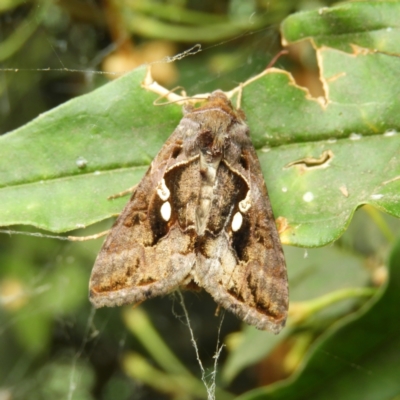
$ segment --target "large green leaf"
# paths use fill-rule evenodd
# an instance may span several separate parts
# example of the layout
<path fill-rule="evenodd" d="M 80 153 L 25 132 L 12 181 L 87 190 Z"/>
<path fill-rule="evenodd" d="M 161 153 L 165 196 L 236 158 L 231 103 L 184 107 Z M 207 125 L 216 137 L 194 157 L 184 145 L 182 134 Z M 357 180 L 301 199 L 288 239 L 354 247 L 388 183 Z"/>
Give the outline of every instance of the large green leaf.
<path fill-rule="evenodd" d="M 285 229 L 281 235 L 283 242 L 305 246 L 321 246 L 338 238 L 346 228 L 356 208 L 362 204 L 370 204 L 399 217 L 400 161 L 398 154 L 400 147 L 400 113 L 399 58 L 373 52 L 354 55 L 323 47 L 318 54 L 326 96 L 325 101 L 314 99 L 302 88 L 298 87 L 287 73 L 274 69 L 244 86 L 242 106 L 247 115 L 253 141 L 257 148 L 276 217 L 283 217 Z M 152 102 L 157 96 L 140 88 L 145 70 L 139 69 L 89 94 L 71 101 L 41 116 L 27 125 L 0 138 L 0 225 L 27 224 L 57 232 L 62 232 L 102 220 L 120 211 L 126 199 L 107 201 L 107 196 L 132 186 L 139 181 L 150 162 L 179 121 L 181 114 L 178 106 L 155 107 Z M 313 166 L 310 157 L 318 164 Z"/>

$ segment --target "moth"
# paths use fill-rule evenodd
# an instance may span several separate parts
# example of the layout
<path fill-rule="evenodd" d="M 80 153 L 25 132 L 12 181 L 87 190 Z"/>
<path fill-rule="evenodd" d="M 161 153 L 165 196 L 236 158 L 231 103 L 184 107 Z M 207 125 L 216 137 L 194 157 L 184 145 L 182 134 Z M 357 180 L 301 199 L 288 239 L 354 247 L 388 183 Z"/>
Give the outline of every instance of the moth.
<path fill-rule="evenodd" d="M 278 333 L 285 324 L 288 306 L 288 287 L 285 261 L 270 202 L 258 159 L 250 138 L 243 111 L 235 110 L 223 91 L 214 91 L 202 107 L 184 107 L 184 116 L 155 159 L 112 228 L 96 260 L 90 279 L 90 300 L 95 307 L 112 306 L 142 302 L 153 297 L 167 294 L 179 288 L 202 288 L 212 296 L 217 304 L 232 312 L 247 323 L 261 329 Z"/>

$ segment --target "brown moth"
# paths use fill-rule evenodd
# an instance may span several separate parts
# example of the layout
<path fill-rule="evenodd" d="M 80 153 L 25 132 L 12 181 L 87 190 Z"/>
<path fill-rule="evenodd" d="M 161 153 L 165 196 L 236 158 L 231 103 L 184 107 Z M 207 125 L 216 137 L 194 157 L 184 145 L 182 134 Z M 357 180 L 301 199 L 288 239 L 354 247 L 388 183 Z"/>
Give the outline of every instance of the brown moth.
<path fill-rule="evenodd" d="M 245 322 L 258 328 L 278 333 L 285 324 L 288 306 L 288 286 L 284 256 L 257 155 L 249 137 L 249 130 L 242 110 L 234 110 L 225 93 L 216 90 L 200 108 L 185 108 L 182 120 L 156 157 L 111 230 L 97 258 L 90 279 L 90 300 L 95 307 L 112 306 L 141 302 L 156 296 L 165 295 L 180 287 L 205 289 L 219 305 L 234 313 Z"/>

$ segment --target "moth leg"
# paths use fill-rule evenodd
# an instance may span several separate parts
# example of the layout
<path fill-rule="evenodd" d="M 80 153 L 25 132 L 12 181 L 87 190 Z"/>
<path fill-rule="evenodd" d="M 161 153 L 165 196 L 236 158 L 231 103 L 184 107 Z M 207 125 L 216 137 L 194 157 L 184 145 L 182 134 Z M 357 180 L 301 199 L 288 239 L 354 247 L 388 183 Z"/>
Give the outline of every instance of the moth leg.
<path fill-rule="evenodd" d="M 129 194 L 133 194 L 135 191 L 137 187 L 137 183 L 136 185 L 121 192 L 115 194 L 108 197 L 107 200 L 113 200 L 117 198 L 123 197 Z"/>
<path fill-rule="evenodd" d="M 107 235 L 108 234 L 110 230 L 106 230 L 97 234 L 86 236 L 67 236 L 68 240 L 73 241 L 83 241 L 94 240 Z"/>

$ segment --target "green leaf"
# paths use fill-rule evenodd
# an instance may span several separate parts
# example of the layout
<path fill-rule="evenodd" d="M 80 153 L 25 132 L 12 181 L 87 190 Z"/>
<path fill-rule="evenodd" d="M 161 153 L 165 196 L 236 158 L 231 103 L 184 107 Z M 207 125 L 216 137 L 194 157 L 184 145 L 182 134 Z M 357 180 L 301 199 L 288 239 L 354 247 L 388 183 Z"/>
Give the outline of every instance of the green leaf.
<path fill-rule="evenodd" d="M 332 328 L 324 333 L 314 344 L 296 374 L 285 381 L 249 392 L 238 398 L 242 400 L 261 400 L 275 399 L 296 400 L 307 399 L 320 400 L 324 399 L 371 400 L 391 399 L 400 392 L 400 382 L 398 378 L 400 371 L 398 357 L 400 350 L 400 326 L 398 322 L 398 305 L 400 301 L 400 241 L 398 241 L 392 253 L 389 261 L 390 275 L 387 285 L 370 301 L 358 311 L 343 319 Z"/>
<path fill-rule="evenodd" d="M 391 0 L 389 1 L 362 1 L 346 2 L 330 8 L 325 7 L 315 10 L 293 14 L 282 23 L 281 30 L 286 42 L 295 42 L 308 38 L 312 38 L 314 45 L 319 48 L 325 46 L 350 52 L 354 49 L 354 45 L 361 47 L 388 53 L 396 54 L 400 53 L 400 2 Z"/>

